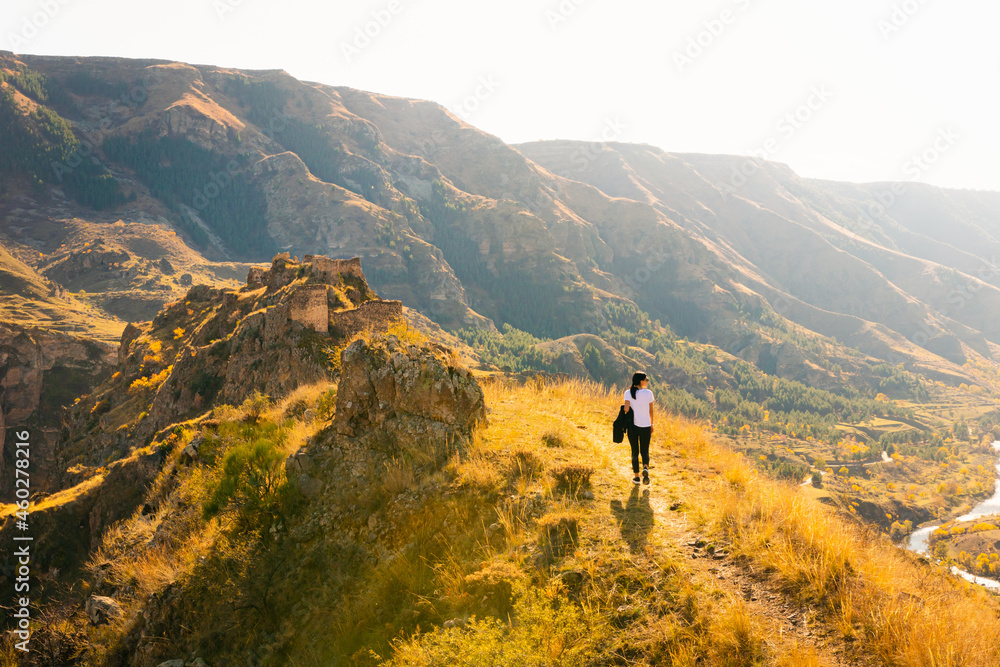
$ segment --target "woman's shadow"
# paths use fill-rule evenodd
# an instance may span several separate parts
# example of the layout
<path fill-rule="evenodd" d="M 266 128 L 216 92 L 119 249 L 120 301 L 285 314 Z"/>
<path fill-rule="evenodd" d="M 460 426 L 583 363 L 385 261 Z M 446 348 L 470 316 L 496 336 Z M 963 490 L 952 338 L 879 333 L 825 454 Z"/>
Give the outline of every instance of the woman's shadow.
<path fill-rule="evenodd" d="M 622 537 L 629 546 L 632 553 L 636 553 L 642 550 L 646 543 L 648 535 L 654 525 L 654 513 L 649 500 L 649 489 L 644 489 L 640 498 L 639 487 L 634 486 L 627 502 L 623 508 L 621 501 L 616 499 L 611 501 L 610 507 L 618 522 Z"/>

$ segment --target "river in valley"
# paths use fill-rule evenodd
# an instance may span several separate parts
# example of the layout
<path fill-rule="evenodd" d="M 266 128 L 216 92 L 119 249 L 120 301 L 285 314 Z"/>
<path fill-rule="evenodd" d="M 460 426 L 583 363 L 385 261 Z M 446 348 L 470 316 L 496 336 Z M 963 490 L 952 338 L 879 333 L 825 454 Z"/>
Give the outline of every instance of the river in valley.
<path fill-rule="evenodd" d="M 983 516 L 996 514 L 1000 515 L 1000 460 L 996 465 L 998 477 L 993 496 L 976 506 L 968 513 L 957 518 L 956 521 L 964 521 L 974 519 Z M 922 527 L 913 532 L 905 544 L 906 548 L 918 553 L 928 555 L 928 537 L 940 524 Z M 953 572 L 972 582 L 1000 592 L 1000 582 L 975 576 L 956 567 L 952 567 Z M 993 443 L 992 447 L 1000 453 L 1000 441 Z"/>

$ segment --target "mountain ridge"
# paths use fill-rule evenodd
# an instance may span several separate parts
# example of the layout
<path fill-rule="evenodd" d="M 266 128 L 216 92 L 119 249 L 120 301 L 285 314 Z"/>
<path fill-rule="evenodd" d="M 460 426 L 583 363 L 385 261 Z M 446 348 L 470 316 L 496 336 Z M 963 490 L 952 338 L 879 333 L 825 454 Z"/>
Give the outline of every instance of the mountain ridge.
<path fill-rule="evenodd" d="M 320 84 L 301 84 L 281 70 L 245 72 L 206 65 L 193 66 L 159 60 L 83 59 L 24 56 L 24 63 L 47 67 L 54 78 L 76 68 L 106 69 L 127 66 L 137 74 L 152 69 L 162 80 L 143 103 L 118 128 L 114 117 L 104 139 L 134 137 L 142 126 L 233 155 L 231 133 L 248 134 L 238 141 L 263 153 L 255 164 L 233 170 L 232 178 L 249 177 L 247 188 L 260 188 L 266 178 L 298 192 L 299 206 L 308 206 L 292 227 L 275 224 L 275 218 L 290 219 L 288 205 L 273 187 L 266 187 L 266 231 L 298 255 L 314 248 L 298 248 L 296 238 L 330 239 L 331 249 L 362 252 L 376 287 L 418 305 L 442 323 L 456 324 L 452 312 L 479 326 L 498 318 L 539 333 L 543 326 L 537 318 L 514 315 L 511 300 L 526 300 L 498 289 L 495 280 L 511 280 L 505 266 L 529 278 L 526 287 L 554 282 L 582 297 L 581 287 L 605 294 L 597 300 L 641 298 L 652 314 L 685 329 L 680 312 L 714 310 L 699 292 L 715 292 L 714 285 L 743 284 L 761 307 L 773 309 L 772 301 L 793 297 L 824 310 L 857 316 L 912 340 L 953 338 L 930 350 L 961 365 L 971 346 L 977 354 L 990 359 L 998 350 L 973 333 L 975 329 L 996 340 L 998 334 L 987 315 L 1000 297 L 999 280 L 977 282 L 973 306 L 951 309 L 956 322 L 944 321 L 909 301 L 910 291 L 940 310 L 965 274 L 953 268 L 947 284 L 935 290 L 918 276 L 928 268 L 918 260 L 884 275 L 891 264 L 882 245 L 855 260 L 858 238 L 788 191 L 815 188 L 822 182 L 797 178 L 787 167 L 752 160 L 753 174 L 737 189 L 719 175 L 749 162 L 746 158 L 667 153 L 655 147 L 609 143 L 547 142 L 510 146 L 475 129 L 437 104 Z M 847 275 L 869 276 L 867 291 L 889 301 L 878 310 L 861 308 L 849 289 L 839 302 L 815 290 L 803 291 L 802 271 L 775 273 L 788 260 L 781 254 L 769 259 L 764 246 L 722 221 L 742 219 L 769 226 L 783 243 L 808 253 L 823 234 L 844 252 L 812 267 L 859 260 Z M 662 283 L 638 291 L 622 284 L 622 273 L 635 249 L 607 243 L 619 227 L 608 216 L 628 219 L 674 249 L 693 242 L 710 251 L 692 262 L 681 262 L 683 274 L 693 277 L 717 261 L 711 283 L 685 282 L 664 305 L 641 292 L 670 289 Z M 376 244 L 350 233 L 340 241 L 330 233 L 346 220 L 320 210 L 347 212 Z M 306 151 L 305 136 L 330 144 L 333 160 L 314 153 L 305 165 L 287 143 Z M 457 232 L 447 217 L 461 222 L 463 238 L 443 253 L 434 240 Z M 166 218 L 199 219 L 190 229 L 212 227 L 197 215 L 191 201 Z M 725 333 L 696 319 L 690 332 L 721 343 Z M 969 272 L 975 260 L 990 261 L 960 249 L 956 260 Z M 290 97 L 316 126 L 311 131 L 287 105 Z M 617 189 L 609 173 L 622 169 L 631 191 Z M 584 310 L 578 326 L 601 324 L 595 309 Z M 584 192 L 558 173 L 597 187 L 602 194 Z M 325 182 L 340 193 L 331 201 L 316 190 Z M 785 195 L 762 197 L 761 180 Z M 877 186 L 839 184 L 839 189 L 877 190 Z M 669 166 L 672 184 L 652 170 Z M 462 258 L 475 243 L 479 260 Z M 412 250 L 405 254 L 393 248 L 396 240 Z M 736 291 L 725 309 L 744 299 Z M 485 263 L 485 274 L 467 262 Z M 734 277 L 731 269 L 742 264 L 745 269 Z M 898 355 L 916 364 L 913 353 Z M 825 275 L 812 282 L 833 283 Z M 894 205 L 907 205 L 901 194 Z M 868 341 L 870 351 L 882 346 Z"/>

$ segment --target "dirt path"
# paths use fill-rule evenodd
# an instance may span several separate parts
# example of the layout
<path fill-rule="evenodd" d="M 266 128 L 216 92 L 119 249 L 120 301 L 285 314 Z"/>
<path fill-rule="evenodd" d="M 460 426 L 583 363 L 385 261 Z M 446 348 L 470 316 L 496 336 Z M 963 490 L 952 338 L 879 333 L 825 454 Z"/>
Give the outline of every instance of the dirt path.
<path fill-rule="evenodd" d="M 663 551 L 689 571 L 693 583 L 706 590 L 719 590 L 725 597 L 744 600 L 748 614 L 764 628 L 773 655 L 782 655 L 795 647 L 814 650 L 820 666 L 839 667 L 862 664 L 849 658 L 851 645 L 840 638 L 835 630 L 820 620 L 817 610 L 803 606 L 782 593 L 779 584 L 763 572 L 755 572 L 750 565 L 730 556 L 723 545 L 712 550 L 712 540 L 700 532 L 692 520 L 692 507 L 707 484 L 713 483 L 703 472 L 690 469 L 690 463 L 664 446 L 655 438 L 651 448 L 652 482 L 648 485 L 633 485 L 628 444 L 616 444 L 600 429 L 601 423 L 583 429 L 562 415 L 549 413 L 550 418 L 568 431 L 573 428 L 602 459 L 610 459 L 610 466 L 598 466 L 592 484 L 595 509 L 604 511 L 603 520 L 616 523 L 622 544 L 642 567 L 652 568 Z"/>

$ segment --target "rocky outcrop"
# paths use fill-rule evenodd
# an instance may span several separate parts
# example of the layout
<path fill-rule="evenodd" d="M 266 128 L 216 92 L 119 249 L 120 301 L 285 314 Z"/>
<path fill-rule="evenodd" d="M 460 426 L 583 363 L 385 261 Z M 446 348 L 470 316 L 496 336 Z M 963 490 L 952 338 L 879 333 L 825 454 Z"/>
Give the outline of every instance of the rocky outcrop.
<path fill-rule="evenodd" d="M 484 394 L 467 370 L 449 363 L 447 349 L 435 344 L 419 347 L 401 344 L 396 337 L 390 336 L 373 345 L 359 340 L 344 350 L 341 356 L 341 378 L 338 386 L 336 428 L 339 434 L 351 436 L 382 428 L 391 420 L 406 424 L 407 429 L 423 434 L 438 429 L 466 431 L 485 417 Z"/>
<path fill-rule="evenodd" d="M 393 335 L 382 335 L 369 341 L 359 340 L 342 351 L 334 425 L 287 459 L 285 465 L 286 476 L 295 482 L 305 497 L 336 505 L 315 515 L 340 516 L 355 509 L 337 505 L 338 500 L 363 496 L 383 470 L 400 463 L 427 471 L 443 464 L 451 453 L 462 447 L 474 429 L 486 422 L 487 412 L 483 393 L 477 381 L 467 369 L 456 364 L 450 350 L 434 343 L 408 344 Z M 381 524 L 378 518 L 368 517 L 362 531 L 374 542 Z M 332 485 L 336 486 L 336 495 L 324 493 Z M 302 528 L 307 531 L 318 528 L 308 524 Z"/>
<path fill-rule="evenodd" d="M 125 265 L 133 258 L 122 248 L 109 246 L 99 240 L 93 245 L 68 251 L 46 267 L 45 276 L 63 286 L 67 286 L 71 289 L 78 289 L 83 285 L 89 285 L 111 276 L 122 277 L 125 273 Z"/>
<path fill-rule="evenodd" d="M 239 404 L 255 391 L 281 397 L 299 386 L 331 378 L 335 370 L 328 353 L 340 342 L 362 331 L 382 332 L 402 319 L 402 303 L 381 300 L 367 285 L 359 259 L 335 260 L 313 255 L 301 262 L 286 253 L 275 257 L 269 269 L 251 269 L 243 289 L 218 289 L 200 285 L 191 288 L 183 299 L 169 305 L 150 323 L 127 326 L 121 337 L 116 378 L 75 408 L 69 436 L 62 452 L 66 468 L 75 463 L 95 465 L 110 456 L 113 461 L 148 443 L 157 431 L 177 421 L 199 415 L 218 403 Z M 130 401 L 137 406 L 132 413 L 144 412 L 139 420 L 124 424 L 112 417 L 124 411 L 115 409 Z M 143 401 L 149 406 L 144 411 L 138 407 Z"/>
<path fill-rule="evenodd" d="M 114 599 L 103 596 L 91 596 L 87 601 L 85 607 L 86 613 L 92 624 L 97 625 L 103 625 L 108 623 L 112 620 L 119 618 L 123 613 L 121 607 Z"/>
<path fill-rule="evenodd" d="M 403 343 L 394 335 L 355 342 L 342 352 L 334 425 L 325 438 L 301 448 L 286 461 L 286 473 L 307 497 L 315 497 L 325 485 L 341 478 L 356 482 L 386 461 L 422 451 L 427 458 L 437 460 L 453 442 L 467 437 L 475 427 L 486 421 L 486 408 L 482 391 L 477 381 L 465 368 L 455 364 L 450 350 L 434 343 L 416 345 Z"/>
<path fill-rule="evenodd" d="M 346 347 L 342 352 L 337 406 L 333 427 L 319 430 L 314 438 L 285 462 L 286 475 L 307 499 L 295 513 L 286 513 L 265 537 L 264 549 L 272 545 L 284 550 L 282 561 L 289 564 L 274 580 L 296 581 L 305 572 L 301 564 L 313 561 L 314 554 L 330 554 L 335 566 L 387 562 L 396 556 L 389 551 L 422 502 L 422 494 L 438 493 L 438 484 L 429 478 L 449 460 L 449 455 L 464 446 L 476 426 L 487 416 L 483 394 L 475 378 L 456 364 L 450 350 L 410 335 L 379 334 Z M 122 642 L 121 664 L 138 665 L 173 664 L 168 660 L 180 655 L 196 655 L 200 648 L 189 643 L 191 618 L 199 617 L 188 581 L 178 578 L 140 601 L 140 613 L 134 613 L 131 605 L 124 605 L 131 613 Z M 94 588 L 88 593 L 110 596 L 101 600 L 91 596 L 85 608 L 93 623 L 104 622 L 98 606 L 114 597 L 127 601 L 133 593 L 119 585 L 105 585 L 104 566 L 97 566 Z M 173 507 L 145 548 L 159 548 L 159 540 L 166 540 L 178 526 L 201 514 L 201 507 Z M 389 466 L 404 465 L 413 473 L 412 484 L 386 485 L 383 478 Z M 177 454 L 184 465 L 197 465 L 198 437 Z M 491 595 L 490 581 L 484 577 L 481 595 Z M 382 502 L 386 494 L 394 502 Z"/>
<path fill-rule="evenodd" d="M 58 435 L 62 411 L 82 395 L 90 391 L 110 373 L 115 353 L 110 346 L 60 333 L 0 323 L 0 427 L 0 459 L 0 492 L 6 497 L 14 478 L 5 472 L 11 464 L 13 456 L 5 442 L 6 427 L 28 430 L 31 436 L 32 487 L 43 491 L 48 484 L 53 463 L 53 449 Z"/>

